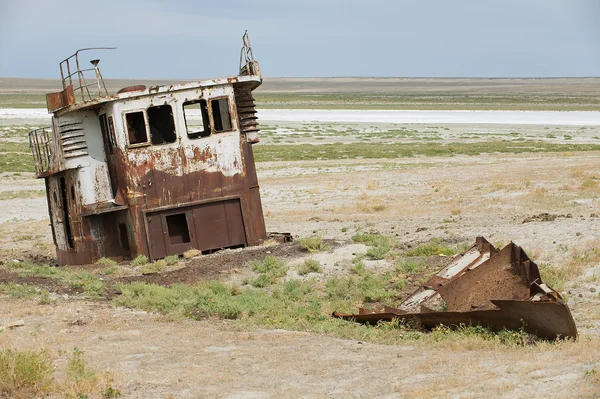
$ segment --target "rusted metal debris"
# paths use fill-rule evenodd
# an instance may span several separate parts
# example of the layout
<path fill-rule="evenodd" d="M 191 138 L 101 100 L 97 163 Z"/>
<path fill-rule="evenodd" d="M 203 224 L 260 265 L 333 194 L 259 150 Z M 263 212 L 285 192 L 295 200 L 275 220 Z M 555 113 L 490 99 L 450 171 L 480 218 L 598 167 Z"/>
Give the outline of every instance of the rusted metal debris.
<path fill-rule="evenodd" d="M 48 111 L 53 114 L 52 126 L 30 132 L 29 141 L 35 163 L 37 178 L 45 178 L 52 231 L 59 265 L 92 263 L 102 257 L 121 259 L 144 255 L 153 260 L 180 253 L 192 248 L 208 251 L 224 248 L 256 245 L 267 238 L 252 146 L 259 141 L 258 118 L 252 93 L 262 82 L 259 65 L 254 59 L 247 34 L 244 34 L 240 59 L 240 69 L 237 76 L 160 87 L 132 86 L 109 95 L 98 66 L 99 59 L 91 59 L 92 68 L 83 68 L 80 62 L 84 50 L 102 50 L 107 48 L 82 49 L 60 63 L 62 91 L 47 94 Z"/>
<path fill-rule="evenodd" d="M 569 308 L 558 292 L 542 282 L 538 267 L 527 255 L 522 248 L 511 242 L 499 251 L 482 237 L 478 237 L 475 244 L 460 256 L 456 257 L 453 261 L 402 302 L 398 308 L 385 307 L 383 313 L 360 308 L 358 314 L 343 314 L 334 312 L 333 317 L 364 323 L 375 324 L 380 321 L 389 321 L 396 319 L 415 322 L 427 330 L 439 325 L 453 326 L 466 325 L 482 325 L 494 331 L 505 329 L 517 330 L 523 328 L 526 332 L 548 339 L 577 337 L 577 330 Z M 445 307 L 444 311 L 434 310 Z"/>

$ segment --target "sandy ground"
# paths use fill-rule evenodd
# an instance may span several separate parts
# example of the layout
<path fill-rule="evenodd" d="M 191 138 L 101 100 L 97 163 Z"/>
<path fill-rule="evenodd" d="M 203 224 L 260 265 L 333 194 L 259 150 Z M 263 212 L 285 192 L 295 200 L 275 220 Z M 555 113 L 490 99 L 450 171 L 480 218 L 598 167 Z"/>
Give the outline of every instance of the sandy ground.
<path fill-rule="evenodd" d="M 556 346 L 492 349 L 448 345 L 428 347 L 411 345 L 387 346 L 290 331 L 241 329 L 238 324 L 215 320 L 193 321 L 172 321 L 156 315 L 110 306 L 106 303 L 61 298 L 47 306 L 0 297 L 0 322 L 22 319 L 26 325 L 0 333 L 0 347 L 49 348 L 56 354 L 76 347 L 84 351 L 91 364 L 114 373 L 125 398 L 185 398 L 208 397 L 247 398 L 272 397 L 451 397 L 491 397 L 520 398 L 536 396 L 563 398 L 598 397 L 600 387 L 588 377 L 593 369 L 600 371 L 600 297 L 600 265 L 592 266 L 566 288 L 566 295 L 581 335 L 580 342 Z M 581 254 L 600 245 L 600 189 L 593 183 L 600 174 L 600 152 L 405 158 L 401 159 L 285 162 L 265 162 L 257 165 L 267 228 L 271 231 L 286 231 L 300 237 L 319 234 L 340 244 L 320 260 L 327 275 L 348 272 L 338 266 L 366 248 L 349 244 L 351 235 L 358 231 L 369 231 L 396 236 L 402 245 L 413 245 L 435 238 L 453 241 L 470 241 L 482 234 L 493 243 L 515 241 L 539 264 L 563 264 L 576 252 Z M 0 201 L 0 246 L 4 260 L 52 256 L 52 248 L 44 197 Z M 31 173 L 1 175 L 1 179 L 11 191 L 44 189 Z M 524 124 L 506 127 L 506 134 L 515 129 L 528 134 L 546 134 L 543 128 Z M 553 221 L 524 222 L 525 218 L 547 212 L 557 216 Z M 537 123 L 544 123 L 545 113 L 537 114 Z"/>

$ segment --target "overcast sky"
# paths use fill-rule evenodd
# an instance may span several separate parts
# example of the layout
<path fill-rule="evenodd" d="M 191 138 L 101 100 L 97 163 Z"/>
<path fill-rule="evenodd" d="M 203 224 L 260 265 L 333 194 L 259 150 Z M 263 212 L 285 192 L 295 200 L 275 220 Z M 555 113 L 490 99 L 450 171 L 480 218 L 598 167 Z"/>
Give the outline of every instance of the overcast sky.
<path fill-rule="evenodd" d="M 91 54 L 102 59 L 100 66 L 106 78 L 161 78 L 196 79 L 237 74 L 242 34 L 246 28 L 249 32 L 254 54 L 265 76 L 311 77 L 330 76 L 473 77 L 515 77 L 600 76 L 600 0 L 306 0 L 296 1 L 274 0 L 161 1 L 155 0 L 0 0 L 0 77 L 59 77 L 58 63 L 81 47 L 116 46 L 117 50 Z"/>

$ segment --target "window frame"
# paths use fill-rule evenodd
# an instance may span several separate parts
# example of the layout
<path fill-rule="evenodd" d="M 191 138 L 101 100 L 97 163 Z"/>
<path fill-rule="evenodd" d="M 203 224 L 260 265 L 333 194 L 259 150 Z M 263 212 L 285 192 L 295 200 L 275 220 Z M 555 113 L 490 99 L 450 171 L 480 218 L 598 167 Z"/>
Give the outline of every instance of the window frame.
<path fill-rule="evenodd" d="M 151 105 L 146 108 L 145 111 L 146 122 L 147 126 L 148 140 L 151 146 L 155 147 L 167 145 L 177 143 L 178 139 L 178 132 L 175 115 L 175 111 L 172 104 L 166 103 L 165 104 L 155 105 Z M 148 114 L 148 110 L 151 108 L 160 107 L 164 107 L 166 106 L 170 107 L 171 113 L 171 117 L 173 122 L 174 134 L 174 141 L 168 142 L 166 141 L 162 143 L 154 144 L 152 141 L 152 132 L 150 124 L 150 117 Z"/>
<path fill-rule="evenodd" d="M 221 96 L 213 97 L 207 99 L 209 103 L 209 112 L 211 124 L 211 134 L 219 134 L 231 132 L 237 130 L 232 117 L 233 111 L 232 113 L 231 99 L 229 95 L 223 95 Z M 212 102 L 221 100 L 224 99 L 227 101 L 227 107 L 229 115 L 230 125 L 230 129 L 224 130 L 216 131 L 215 126 L 213 109 Z"/>
<path fill-rule="evenodd" d="M 193 100 L 189 100 L 182 102 L 181 108 L 185 125 L 187 138 L 191 140 L 204 139 L 209 137 L 213 134 L 211 114 L 209 107 L 209 101 L 205 97 L 201 96 Z M 202 109 L 200 111 L 202 115 L 203 126 L 206 128 L 203 131 L 203 133 L 209 133 L 205 135 L 199 135 L 195 137 L 191 137 L 190 135 L 185 109 L 186 104 L 200 104 L 203 100 L 206 104 L 206 121 Z"/>
<path fill-rule="evenodd" d="M 128 110 L 123 112 L 122 117 L 125 135 L 125 138 L 127 142 L 126 148 L 137 148 L 150 146 L 152 145 L 149 130 L 147 111 L 144 107 L 140 109 L 136 109 Z M 146 131 L 146 141 L 137 143 L 130 143 L 129 129 L 127 122 L 127 115 L 139 112 L 141 112 L 144 118 L 144 124 Z"/>

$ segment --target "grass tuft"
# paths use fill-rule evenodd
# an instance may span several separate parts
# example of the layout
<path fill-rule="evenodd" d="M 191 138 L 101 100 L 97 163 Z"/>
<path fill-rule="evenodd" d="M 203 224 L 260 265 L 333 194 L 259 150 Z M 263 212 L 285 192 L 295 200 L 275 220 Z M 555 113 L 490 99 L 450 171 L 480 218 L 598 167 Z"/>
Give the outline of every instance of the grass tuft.
<path fill-rule="evenodd" d="M 301 275 L 305 275 L 309 273 L 321 273 L 322 269 L 320 263 L 316 260 L 311 258 L 304 261 L 304 263 L 298 267 L 297 272 Z"/>
<path fill-rule="evenodd" d="M 253 286 L 261 288 L 274 284 L 279 281 L 280 278 L 286 275 L 289 268 L 275 256 L 271 255 L 267 255 L 262 262 L 256 261 L 253 262 L 252 266 L 252 270 L 260 274 L 252 283 Z"/>
<path fill-rule="evenodd" d="M 96 264 L 104 266 L 117 266 L 118 264 L 117 262 L 112 259 L 106 257 L 102 257 L 96 261 Z"/>
<path fill-rule="evenodd" d="M 20 351 L 12 349 L 5 349 L 0 351 L 0 392 L 0 396 L 4 396 L 12 398 L 26 398 L 42 396 L 49 390 L 51 382 L 51 375 L 54 369 L 51 358 L 46 351 Z"/>
<path fill-rule="evenodd" d="M 143 266 L 147 264 L 148 262 L 148 258 L 144 255 L 138 255 L 131 261 L 130 265 L 135 267 L 138 266 Z"/>
<path fill-rule="evenodd" d="M 327 251 L 331 249 L 330 246 L 326 245 L 323 241 L 322 237 L 317 235 L 318 236 L 313 236 L 309 237 L 301 238 L 299 242 L 301 247 L 309 252 L 313 253 L 318 252 Z"/>
<path fill-rule="evenodd" d="M 432 241 L 418 245 L 417 247 L 405 251 L 404 255 L 412 257 L 413 256 L 423 256 L 444 255 L 446 256 L 453 255 L 459 252 L 459 247 L 451 247 L 447 244 L 438 239 L 431 240 Z"/>

